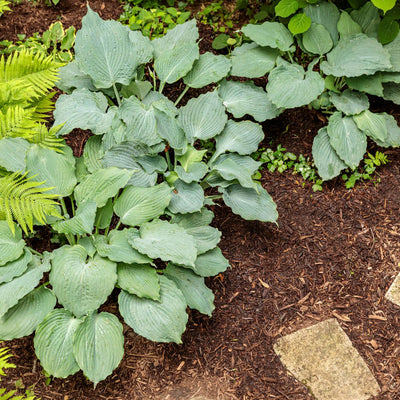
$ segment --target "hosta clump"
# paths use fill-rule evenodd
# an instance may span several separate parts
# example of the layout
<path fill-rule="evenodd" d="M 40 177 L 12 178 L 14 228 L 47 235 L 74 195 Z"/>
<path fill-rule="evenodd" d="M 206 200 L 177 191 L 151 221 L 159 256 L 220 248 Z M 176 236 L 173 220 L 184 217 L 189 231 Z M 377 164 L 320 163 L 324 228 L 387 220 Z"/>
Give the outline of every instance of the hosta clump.
<path fill-rule="evenodd" d="M 86 143 L 82 158 L 74 157 L 70 148 L 64 146 L 57 152 L 23 140 L 18 157 L 19 169 L 47 186 L 59 203 L 45 220 L 57 237 L 64 237 L 70 243 L 40 257 L 33 256 L 21 238 L 20 228 L 10 221 L 3 223 L 0 238 L 6 247 L 13 244 L 0 261 L 0 271 L 8 277 L 0 285 L 0 297 L 8 299 L 0 309 L 0 339 L 11 339 L 29 334 L 36 330 L 34 341 L 36 353 L 44 369 L 55 377 L 66 377 L 80 370 L 95 384 L 109 375 L 118 365 L 123 355 L 122 325 L 114 314 L 98 310 L 115 289 L 118 296 L 119 310 L 125 322 L 139 334 L 153 341 L 180 343 L 188 319 L 187 306 L 211 316 L 214 294 L 204 283 L 204 278 L 225 271 L 229 265 L 218 246 L 222 234 L 210 224 L 215 214 L 206 207 L 219 197 L 236 213 L 247 219 L 275 222 L 277 218 L 276 205 L 263 187 L 252 179 L 260 164 L 250 157 L 264 136 L 260 124 L 247 120 L 229 120 L 227 110 L 239 119 L 249 113 L 258 122 L 274 117 L 280 112 L 253 83 L 240 83 L 224 80 L 231 69 L 230 59 L 208 53 L 199 55 L 197 29 L 194 20 L 178 26 L 164 37 L 151 42 L 139 32 L 133 32 L 116 21 L 103 21 L 90 8 L 76 37 L 76 60 L 61 70 L 59 85 L 68 94 L 60 96 L 55 109 L 55 126 L 63 124 L 59 132 L 63 136 L 75 128 L 88 129 L 94 134 Z M 222 82 L 215 89 L 190 100 L 184 107 L 176 108 L 185 90 L 175 104 L 162 94 L 164 87 L 183 78 L 187 88 L 201 88 L 211 83 Z M 49 283 L 36 287 L 47 270 Z M 150 82 L 143 79 L 146 63 L 150 74 Z M 114 216 L 119 221 L 109 229 Z"/>

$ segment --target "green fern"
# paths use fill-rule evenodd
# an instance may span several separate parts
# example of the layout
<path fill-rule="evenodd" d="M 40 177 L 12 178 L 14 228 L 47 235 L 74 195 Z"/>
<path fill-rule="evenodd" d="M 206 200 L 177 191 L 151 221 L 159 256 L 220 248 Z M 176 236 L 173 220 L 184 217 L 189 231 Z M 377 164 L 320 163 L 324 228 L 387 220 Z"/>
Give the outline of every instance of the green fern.
<path fill-rule="evenodd" d="M 22 175 L 18 173 L 14 173 L 0 178 L 0 219 L 7 220 L 11 230 L 14 232 L 13 220 L 15 220 L 26 233 L 33 230 L 34 219 L 44 224 L 46 221 L 46 216 L 54 216 L 62 218 L 59 214 L 56 207 L 58 203 L 54 200 L 59 196 L 52 194 L 45 193 L 53 188 L 39 187 L 45 182 L 37 182 L 32 180 L 34 177 L 27 178 L 27 173 Z"/>
<path fill-rule="evenodd" d="M 0 16 L 6 11 L 11 11 L 11 10 L 8 6 L 10 3 L 10 1 L 2 0 L 0 0 Z"/>
<path fill-rule="evenodd" d="M 35 127 L 33 136 L 29 140 L 29 142 L 38 144 L 43 147 L 53 150 L 57 152 L 62 153 L 62 148 L 65 146 L 64 139 L 60 138 L 56 136 L 57 132 L 61 129 L 62 125 L 60 125 L 53 127 L 48 130 L 46 126 L 42 124 L 37 124 L 37 126 Z"/>
<path fill-rule="evenodd" d="M 32 117 L 35 110 L 31 108 L 26 109 L 18 105 L 14 105 L 5 109 L 5 112 L 0 111 L 0 139 L 7 137 L 20 137 L 25 139 L 29 141 L 34 135 L 34 130 L 37 124 Z"/>

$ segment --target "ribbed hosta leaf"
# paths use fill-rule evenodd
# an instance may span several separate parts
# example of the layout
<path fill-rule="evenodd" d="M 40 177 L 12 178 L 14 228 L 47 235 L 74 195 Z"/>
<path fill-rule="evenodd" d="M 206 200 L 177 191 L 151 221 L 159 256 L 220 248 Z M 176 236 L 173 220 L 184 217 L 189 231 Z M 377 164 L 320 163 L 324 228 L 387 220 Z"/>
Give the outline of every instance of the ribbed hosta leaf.
<path fill-rule="evenodd" d="M 148 63 L 152 59 L 153 53 L 153 47 L 149 38 L 143 35 L 141 31 L 129 31 L 129 38 L 133 45 L 135 60 L 137 66 Z"/>
<path fill-rule="evenodd" d="M 310 28 L 303 34 L 302 39 L 303 45 L 308 52 L 315 54 L 323 55 L 331 50 L 333 46 L 333 42 L 330 34 L 324 25 L 312 23 Z"/>
<path fill-rule="evenodd" d="M 108 105 L 107 98 L 100 92 L 92 92 L 84 88 L 75 90 L 69 95 L 62 95 L 57 99 L 56 108 L 54 112 L 54 126 L 64 124 L 57 134 L 64 135 L 70 133 L 74 128 L 89 129 L 95 134 L 104 134 L 110 129 L 114 115 L 106 112 Z"/>
<path fill-rule="evenodd" d="M 204 191 L 202 187 L 196 182 L 187 183 L 179 179 L 174 182 L 174 189 L 171 195 L 171 199 L 168 208 L 171 212 L 176 213 L 190 213 L 198 211 L 201 209 L 204 203 Z"/>
<path fill-rule="evenodd" d="M 163 276 L 160 276 L 160 299 L 156 301 L 135 296 L 123 291 L 119 296 L 119 310 L 125 321 L 136 333 L 150 340 L 160 342 L 172 342 L 181 343 L 181 336 L 185 330 L 188 317 L 186 313 L 186 308 L 187 304 L 183 295 L 174 282 Z"/>
<path fill-rule="evenodd" d="M 340 158 L 351 168 L 356 168 L 366 152 L 367 144 L 366 135 L 358 129 L 352 117 L 344 116 L 343 118 L 341 112 L 335 112 L 329 119 L 327 130 L 331 144 Z"/>
<path fill-rule="evenodd" d="M 95 310 L 103 304 L 114 288 L 117 279 L 115 263 L 97 255 L 93 258 L 88 258 L 86 251 L 82 246 L 77 245 L 75 246 L 65 246 L 53 252 L 52 269 L 50 275 L 50 282 L 57 297 L 59 302 L 76 316 L 80 317 Z"/>
<path fill-rule="evenodd" d="M 91 80 L 90 76 L 84 73 L 80 70 L 76 61 L 73 61 L 59 69 L 59 78 L 56 84 L 59 89 L 65 93 L 69 94 L 75 89 L 80 89 L 85 88 L 95 92 L 96 89 Z"/>
<path fill-rule="evenodd" d="M 114 208 L 115 213 L 121 218 L 121 221 L 125 224 L 133 226 L 138 226 L 145 222 L 149 221 L 162 215 L 167 207 L 171 199 L 171 194 L 172 190 L 165 181 L 164 183 L 148 188 L 144 188 L 132 186 L 125 188 L 121 195 L 115 203 Z"/>
<path fill-rule="evenodd" d="M 252 40 L 261 46 L 267 46 L 273 48 L 277 48 L 282 51 L 290 51 L 293 43 L 293 36 L 286 27 L 282 24 L 278 22 L 264 22 L 263 24 L 259 25 L 250 24 L 242 28 L 242 32 Z"/>
<path fill-rule="evenodd" d="M 205 277 L 218 275 L 218 274 L 223 272 L 229 267 L 229 263 L 227 259 L 223 255 L 219 247 L 217 247 L 209 251 L 198 256 L 195 262 L 195 267 L 194 269 L 197 275 Z"/>
<path fill-rule="evenodd" d="M 185 152 L 187 146 L 187 142 L 184 131 L 178 123 L 174 115 L 167 113 L 155 108 L 155 112 L 157 127 L 157 132 L 160 137 L 168 142 L 168 144 L 173 148 Z"/>
<path fill-rule="evenodd" d="M 400 128 L 395 118 L 391 115 L 384 113 L 384 118 L 386 123 L 387 135 L 387 136 L 384 142 L 377 140 L 376 139 L 376 143 L 380 146 L 384 147 L 388 147 L 392 146 L 395 147 L 399 147 L 400 145 Z"/>
<path fill-rule="evenodd" d="M 351 17 L 361 26 L 363 32 L 367 35 L 371 37 L 378 38 L 378 27 L 381 19 L 379 14 L 379 10 L 372 4 L 374 3 L 367 1 L 361 8 L 357 10 L 353 10 L 351 13 Z"/>
<path fill-rule="evenodd" d="M 198 162 L 189 165 L 186 170 L 181 166 L 179 165 L 175 167 L 175 171 L 178 175 L 179 179 L 186 183 L 197 182 L 201 180 L 205 175 L 208 171 L 208 168 L 206 164 L 202 162 Z"/>
<path fill-rule="evenodd" d="M 302 66 L 295 64 L 291 64 L 285 61 L 281 61 L 277 67 L 270 72 L 266 89 L 270 99 L 277 107 L 292 108 L 303 106 L 308 104 L 319 96 L 324 91 L 324 80 L 319 73 L 311 70 L 305 71 Z"/>
<path fill-rule="evenodd" d="M 142 224 L 139 237 L 133 237 L 129 239 L 130 244 L 141 253 L 145 254 L 154 259 L 159 258 L 164 261 L 171 261 L 178 264 L 193 266 L 196 258 L 197 251 L 194 238 L 187 233 L 185 229 L 175 224 L 171 224 L 166 221 L 158 220 Z M 175 245 L 179 242 L 179 246 Z"/>
<path fill-rule="evenodd" d="M 363 93 L 358 92 L 347 89 L 343 93 L 339 94 L 333 93 L 330 94 L 330 99 L 334 106 L 340 111 L 347 115 L 353 115 L 361 113 L 369 108 L 369 101 L 367 96 Z"/>
<path fill-rule="evenodd" d="M 28 267 L 28 263 L 32 261 L 32 254 L 26 247 L 23 254 L 17 260 L 11 261 L 0 267 L 0 284 L 10 282 L 14 278 L 21 275 L 25 272 Z"/>
<path fill-rule="evenodd" d="M 336 153 L 330 142 L 329 136 L 327 132 L 327 128 L 323 126 L 318 132 L 314 139 L 313 144 L 312 151 L 314 162 L 318 170 L 318 174 L 320 175 L 323 180 L 329 180 L 339 175 L 343 169 L 347 168 L 346 164 L 342 161 Z"/>
<path fill-rule="evenodd" d="M 74 336 L 73 347 L 73 353 L 77 363 L 84 373 L 95 385 L 112 373 L 113 370 L 119 365 L 124 353 L 124 344 L 123 327 L 115 315 L 105 312 L 98 313 L 94 313 L 88 316 L 77 328 Z"/>
<path fill-rule="evenodd" d="M 279 115 L 280 111 L 271 101 L 268 97 L 266 92 L 260 87 L 255 86 L 254 82 L 245 82 L 223 81 L 218 91 L 219 95 L 222 99 L 225 106 L 230 113 L 232 113 L 235 118 L 241 118 L 247 114 L 253 116 L 256 121 L 262 122 L 268 119 L 272 119 Z"/>
<path fill-rule="evenodd" d="M 175 214 L 171 216 L 171 222 L 179 225 L 185 228 L 191 228 L 210 225 L 214 217 L 214 213 L 210 210 L 204 207 L 198 212 L 187 214 Z"/>
<path fill-rule="evenodd" d="M 42 286 L 41 286 L 28 294 L 19 301 L 18 304 L 9 309 L 0 319 L 0 340 L 10 340 L 30 335 L 44 319 L 46 315 L 52 311 L 56 304 L 56 299 L 52 291 Z"/>
<path fill-rule="evenodd" d="M 65 151 L 61 154 L 51 150 L 44 148 L 39 145 L 33 145 L 28 149 L 26 156 L 26 167 L 29 171 L 28 176 L 31 177 L 40 182 L 44 182 L 43 187 L 51 187 L 52 189 L 47 192 L 63 197 L 69 196 L 73 191 L 77 181 L 75 174 L 75 159 L 74 159 L 71 148 L 65 148 Z"/>
<path fill-rule="evenodd" d="M 204 278 L 197 275 L 189 269 L 179 267 L 169 263 L 167 267 L 164 271 L 164 275 L 169 279 L 173 281 L 182 292 L 189 307 L 195 309 L 204 314 L 211 316 L 215 307 L 213 302 L 214 300 L 214 293 L 204 284 Z"/>
<path fill-rule="evenodd" d="M 179 109 L 179 121 L 186 134 L 187 139 L 190 141 L 197 139 L 207 140 L 221 133 L 227 121 L 227 116 L 223 104 L 216 91 L 203 94 L 196 98 L 189 100 L 187 104 Z"/>
<path fill-rule="evenodd" d="M 47 260 L 42 263 L 38 257 L 34 257 L 32 261 L 28 265 L 27 270 L 21 275 L 12 279 L 10 282 L 0 285 L 0 297 L 2 300 L 0 303 L 0 318 L 12 307 L 17 304 L 19 300 L 32 291 L 36 287 L 43 276 L 44 272 L 48 271 L 50 267 L 48 260 Z"/>
<path fill-rule="evenodd" d="M 113 215 L 113 200 L 111 197 L 107 202 L 105 206 L 102 207 L 97 209 L 95 221 L 95 226 L 99 229 L 105 229 L 110 225 Z"/>
<path fill-rule="evenodd" d="M 373 113 L 368 110 L 366 110 L 361 113 L 352 117 L 356 123 L 358 128 L 365 134 L 370 137 L 374 140 L 378 140 L 384 142 L 387 137 L 387 131 L 386 124 L 385 113 Z"/>
<path fill-rule="evenodd" d="M 82 28 L 77 32 L 74 49 L 76 61 L 81 71 L 89 75 L 92 79 L 95 86 L 99 88 L 108 88 L 117 82 L 126 85 L 131 81 L 138 65 L 135 54 L 134 47 L 129 37 L 129 29 L 116 21 L 105 21 L 100 18 L 98 14 L 92 11 L 88 5 L 88 11 L 86 15 L 82 20 Z"/>
<path fill-rule="evenodd" d="M 344 76 L 349 77 L 355 77 L 363 75 L 371 75 L 378 71 L 391 68 L 390 57 L 389 53 L 378 41 L 363 34 L 359 34 L 354 36 L 342 38 L 332 51 L 327 54 L 327 61 L 321 62 L 321 70 L 327 75 L 332 75 L 338 77 Z"/>
<path fill-rule="evenodd" d="M 359 24 L 353 20 L 349 14 L 345 11 L 341 11 L 340 17 L 337 26 L 337 28 L 341 38 L 348 36 L 356 35 L 357 34 L 362 33 L 362 30 Z"/>
<path fill-rule="evenodd" d="M 241 46 L 235 48 L 231 54 L 232 66 L 231 75 L 242 77 L 253 78 L 262 77 L 272 70 L 275 65 L 277 58 L 279 54 L 278 50 L 267 47 L 263 47 L 259 46 L 255 43 L 246 43 Z"/>
<path fill-rule="evenodd" d="M 383 97 L 382 76 L 380 72 L 375 73 L 377 74 L 371 75 L 364 75 L 357 77 L 350 78 L 346 78 L 346 84 L 351 88 L 369 94 L 378 96 Z"/>
<path fill-rule="evenodd" d="M 87 175 L 79 184 L 75 189 L 75 199 L 78 205 L 89 200 L 95 201 L 98 207 L 103 207 L 106 203 L 108 199 L 116 195 L 120 189 L 126 186 L 133 173 L 127 170 L 123 170 L 113 167 L 96 170 L 93 174 Z"/>
<path fill-rule="evenodd" d="M 209 52 L 200 55 L 199 60 L 196 60 L 191 71 L 183 79 L 185 84 L 193 88 L 201 88 L 212 83 L 218 82 L 229 74 L 231 63 L 229 59 L 222 55 L 215 55 Z"/>
<path fill-rule="evenodd" d="M 391 71 L 396 72 L 400 72 L 400 35 L 398 34 L 396 38 L 393 41 L 383 47 L 389 52 L 390 56 L 390 61 L 392 65 L 392 67 Z"/>
<path fill-rule="evenodd" d="M 104 151 L 102 143 L 102 136 L 91 136 L 85 144 L 83 156 L 84 162 L 87 169 L 91 174 L 98 169 L 104 168 L 103 164 L 101 160 L 104 156 Z"/>
<path fill-rule="evenodd" d="M 118 281 L 117 283 L 119 287 L 129 293 L 141 297 L 148 298 L 154 300 L 158 300 L 160 297 L 160 287 L 159 278 L 155 268 L 152 268 L 150 264 L 133 264 L 118 264 Z"/>
<path fill-rule="evenodd" d="M 384 86 L 383 96 L 385 100 L 389 100 L 395 103 L 396 104 L 400 105 L 400 84 L 392 83 L 385 83 Z"/>
<path fill-rule="evenodd" d="M 7 138 L 7 137 L 0 140 L 0 166 L 11 172 L 24 171 L 26 170 L 25 155 L 28 149 L 31 145 L 29 142 L 21 138 Z"/>
<path fill-rule="evenodd" d="M 220 241 L 221 237 L 221 232 L 217 229 L 210 226 L 201 226 L 197 227 L 193 227 L 185 228 L 187 233 L 194 237 L 195 243 L 197 250 L 198 255 L 205 253 L 210 250 L 216 247 Z"/>
<path fill-rule="evenodd" d="M 276 209 L 276 205 L 267 191 L 258 185 L 257 189 L 243 188 L 242 186 L 235 184 L 221 190 L 223 194 L 223 198 L 226 205 L 230 207 L 234 213 L 239 215 L 246 220 L 257 220 L 265 222 L 276 222 L 278 215 Z"/>
<path fill-rule="evenodd" d="M 131 228 L 120 230 L 122 231 L 113 230 L 109 233 L 108 237 L 97 235 L 95 239 L 95 246 L 98 252 L 102 257 L 106 257 L 113 261 L 130 264 L 132 263 L 143 264 L 151 262 L 151 259 L 145 255 L 140 253 L 129 244 L 128 239 L 132 234 L 137 233 L 136 229 Z"/>
<path fill-rule="evenodd" d="M 14 235 L 7 222 L 0 220 L 0 266 L 3 266 L 9 262 L 18 259 L 22 254 L 25 246 L 25 242 L 22 238 L 22 233 L 20 228 L 14 224 L 13 226 L 14 230 Z"/>
<path fill-rule="evenodd" d="M 76 318 L 68 311 L 64 309 L 56 309 L 50 312 L 37 328 L 34 339 L 35 352 L 40 361 L 42 366 L 46 372 L 56 377 L 64 378 L 77 372 L 79 367 L 75 360 L 73 352 L 73 342 L 75 333 L 82 320 Z"/>

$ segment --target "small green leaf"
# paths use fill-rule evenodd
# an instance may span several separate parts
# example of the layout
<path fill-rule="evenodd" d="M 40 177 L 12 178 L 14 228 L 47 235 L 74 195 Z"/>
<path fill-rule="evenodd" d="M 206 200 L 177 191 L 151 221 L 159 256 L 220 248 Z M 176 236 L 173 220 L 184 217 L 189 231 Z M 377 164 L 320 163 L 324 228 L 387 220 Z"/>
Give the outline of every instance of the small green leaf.
<path fill-rule="evenodd" d="M 278 4 L 275 7 L 275 15 L 281 17 L 286 18 L 293 14 L 299 9 L 299 5 L 297 1 L 295 0 L 280 0 Z"/>
<path fill-rule="evenodd" d="M 311 18 L 307 16 L 307 15 L 303 13 L 299 13 L 292 17 L 288 23 L 288 27 L 291 33 L 294 35 L 300 34 L 306 32 L 311 26 Z"/>
<path fill-rule="evenodd" d="M 387 44 L 391 42 L 398 36 L 400 29 L 399 23 L 395 20 L 393 20 L 387 17 L 384 17 L 380 22 L 378 28 L 378 37 L 379 41 L 383 44 Z"/>
<path fill-rule="evenodd" d="M 382 10 L 385 14 L 386 12 L 394 7 L 396 3 L 396 0 L 371 0 L 374 5 L 378 8 Z"/>

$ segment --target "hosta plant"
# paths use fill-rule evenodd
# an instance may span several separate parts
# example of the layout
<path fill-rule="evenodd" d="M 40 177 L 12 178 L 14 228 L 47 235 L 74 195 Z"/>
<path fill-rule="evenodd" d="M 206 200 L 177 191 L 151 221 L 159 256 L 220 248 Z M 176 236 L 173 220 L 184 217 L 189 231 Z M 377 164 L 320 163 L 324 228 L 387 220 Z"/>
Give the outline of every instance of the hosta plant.
<path fill-rule="evenodd" d="M 237 121 L 228 118 L 228 111 L 239 119 L 249 113 L 257 122 L 274 117 L 280 112 L 270 101 L 268 108 L 258 106 L 268 99 L 264 92 L 251 83 L 240 83 L 224 80 L 231 69 L 230 59 L 208 53 L 199 55 L 198 32 L 194 21 L 179 25 L 163 37 L 153 41 L 115 21 L 104 21 L 89 9 L 76 36 L 75 52 L 76 60 L 61 69 L 59 87 L 67 93 L 59 97 L 54 114 L 56 126 L 62 125 L 58 135 L 69 134 L 74 128 L 89 129 L 93 134 L 85 145 L 82 157 L 74 157 L 70 148 L 63 146 L 58 152 L 20 138 L 18 169 L 28 177 L 44 184 L 60 205 L 56 205 L 45 221 L 59 242 L 69 242 L 50 253 L 39 253 L 28 247 L 19 226 L 11 221 L 0 221 L 0 298 L 5 300 L 0 303 L 0 338 L 8 340 L 35 333 L 34 342 L 36 354 L 47 373 L 57 377 L 66 377 L 80 370 L 95 384 L 107 377 L 118 365 L 123 355 L 122 324 L 105 303 L 112 293 L 118 297 L 119 312 L 123 319 L 137 333 L 153 341 L 180 343 L 188 319 L 187 306 L 210 316 L 214 308 L 212 291 L 204 284 L 204 278 L 224 272 L 229 265 L 218 246 L 222 234 L 212 226 L 213 212 L 206 207 L 220 198 L 236 213 L 247 219 L 276 222 L 276 206 L 267 191 L 252 179 L 260 164 L 250 157 L 264 136 L 261 125 L 248 120 Z M 162 94 L 163 88 L 182 79 L 186 87 L 174 103 Z M 178 104 L 189 88 L 201 88 L 217 82 L 221 83 L 178 108 Z"/>

